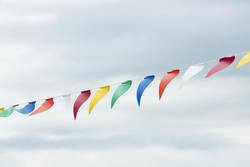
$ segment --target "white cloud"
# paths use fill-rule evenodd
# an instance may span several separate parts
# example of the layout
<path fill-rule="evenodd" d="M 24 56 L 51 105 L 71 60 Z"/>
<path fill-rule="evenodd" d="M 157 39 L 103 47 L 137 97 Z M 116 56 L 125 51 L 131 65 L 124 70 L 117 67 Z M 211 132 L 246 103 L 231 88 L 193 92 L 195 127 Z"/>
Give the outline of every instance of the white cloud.
<path fill-rule="evenodd" d="M 1 12 L 0 15 L 0 25 L 17 25 L 15 24 L 24 25 L 36 25 L 47 24 L 51 23 L 56 20 L 56 15 L 47 13 L 43 14 L 31 13 L 13 12 Z"/>
<path fill-rule="evenodd" d="M 105 4 L 113 2 L 117 2 L 117 0 L 84 0 L 86 1 L 76 0 L 72 1 L 66 0 L 59 0 L 61 1 L 55 0 L 46 0 L 40 1 L 24 0 L 21 2 L 17 0 L 1 0 L 1 3 L 4 5 L 12 5 L 25 7 L 29 6 L 36 7 L 44 7 L 49 6 L 58 7 L 62 6 L 67 7 L 77 7 L 78 5 L 82 5 L 87 7 L 91 7 L 92 6 Z"/>
<path fill-rule="evenodd" d="M 248 65 L 236 70 L 234 65 L 208 79 L 203 78 L 207 71 L 215 64 L 210 64 L 197 78 L 184 85 L 183 89 L 179 89 L 179 79 L 174 80 L 167 88 L 160 103 L 158 99 L 158 86 L 160 78 L 166 72 L 176 68 L 224 56 L 230 55 L 235 52 L 248 50 L 249 45 L 249 24 L 247 20 L 249 13 L 249 1 L 211 1 L 207 2 L 193 1 L 132 1 L 101 0 L 91 1 L 54 1 L 29 1 L 5 0 L 0 2 L 0 37 L 0 59 L 1 65 L 0 80 L 0 105 L 13 104 L 38 98 L 45 98 L 63 93 L 95 87 L 135 78 L 142 78 L 149 74 L 160 74 L 156 80 L 150 85 L 143 95 L 141 108 L 138 108 L 135 93 L 140 80 L 135 81 L 132 87 L 116 104 L 111 112 L 110 107 L 110 100 L 115 88 L 102 100 L 95 107 L 91 116 L 87 114 L 89 101 L 80 109 L 77 122 L 73 120 L 72 110 L 63 105 L 63 100 L 58 98 L 53 109 L 45 113 L 30 117 L 15 113 L 10 118 L 1 118 L 0 148 L 1 166 L 67 166 L 71 165 L 78 166 L 171 166 L 175 167 L 188 166 L 196 167 L 225 166 L 249 166 L 249 144 L 248 140 L 249 120 L 248 103 L 250 88 L 249 69 Z M 73 103 L 78 93 L 71 98 Z"/>

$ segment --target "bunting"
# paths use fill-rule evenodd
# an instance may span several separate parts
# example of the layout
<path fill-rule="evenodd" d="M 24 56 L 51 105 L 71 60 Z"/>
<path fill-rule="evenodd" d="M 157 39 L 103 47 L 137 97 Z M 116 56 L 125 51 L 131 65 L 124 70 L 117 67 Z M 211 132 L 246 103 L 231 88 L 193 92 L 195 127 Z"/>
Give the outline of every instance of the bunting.
<path fill-rule="evenodd" d="M 0 117 L 9 117 L 14 111 L 15 107 L 19 106 L 17 105 L 15 105 L 1 112 L 0 113 Z"/>
<path fill-rule="evenodd" d="M 159 100 L 160 100 L 162 96 L 165 89 L 170 82 L 179 74 L 180 70 L 178 69 L 168 72 L 167 73 L 162 79 L 159 86 Z"/>
<path fill-rule="evenodd" d="M 143 81 L 142 80 L 138 87 L 137 92 L 137 99 L 138 105 L 140 108 L 141 98 L 141 97 L 146 88 L 147 88 L 154 79 L 155 77 L 155 76 L 153 75 L 145 77 Z"/>
<path fill-rule="evenodd" d="M 238 68 L 248 63 L 249 61 L 250 63 L 250 52 L 248 52 L 239 62 L 236 68 Z"/>
<path fill-rule="evenodd" d="M 93 109 L 98 102 L 109 92 L 110 88 L 110 86 L 106 86 L 102 87 L 97 90 L 90 103 L 89 110 L 89 115 L 90 115 Z"/>
<path fill-rule="evenodd" d="M 32 112 L 33 110 L 34 112 L 35 107 L 35 103 L 37 102 L 33 101 L 35 102 L 31 102 L 26 105 L 26 106 L 21 109 L 16 109 L 14 110 L 22 114 L 28 114 Z"/>
<path fill-rule="evenodd" d="M 207 78 L 216 73 L 226 68 L 234 62 L 235 58 L 235 56 L 231 56 L 233 57 L 225 57 L 220 59 L 218 64 L 210 70 L 206 76 L 206 78 Z"/>
<path fill-rule="evenodd" d="M 68 103 L 68 107 L 71 103 L 70 104 L 71 95 L 75 93 L 71 93 L 59 96 L 55 96 L 47 99 L 43 102 L 41 106 L 36 109 L 36 105 L 38 101 L 42 101 L 39 98 L 37 101 L 27 102 L 15 105 L 7 106 L 0 108 L 0 117 L 9 117 L 15 111 L 24 115 L 29 114 L 29 116 L 35 115 L 50 110 L 54 105 L 54 99 L 58 97 L 62 97 L 66 100 L 64 104 Z M 162 78 L 159 85 L 159 100 L 161 99 L 166 88 L 179 74 L 183 68 L 179 68 L 166 73 Z M 111 110 L 117 102 L 131 87 L 134 80 L 128 80 L 128 81 L 116 84 L 114 85 L 119 85 L 112 96 L 111 103 Z M 226 57 L 220 58 L 218 63 L 209 71 L 205 77 L 207 78 L 215 74 L 215 73 L 219 72 L 228 67 L 235 61 L 235 55 L 230 57 Z M 79 91 L 80 93 L 76 99 L 73 106 L 73 111 L 74 119 L 76 120 L 79 110 L 84 103 L 90 98 L 92 89 L 83 91 Z M 99 101 L 107 95 L 110 89 L 114 84 L 108 86 L 100 87 L 95 93 L 90 102 L 88 114 L 90 115 L 93 109 Z M 189 80 L 203 70 L 204 70 L 205 66 L 208 62 L 206 63 L 201 63 L 189 66 L 182 76 L 181 79 L 181 83 Z M 151 75 L 145 77 L 139 84 L 137 89 L 136 96 L 138 105 L 140 108 L 142 95 L 155 78 L 155 75 Z M 241 58 L 236 67 L 236 69 L 250 62 L 250 52 L 249 52 L 242 58 Z M 15 108 L 20 105 L 24 105 L 24 108 Z M 62 107 L 63 110 L 67 107 Z"/>
<path fill-rule="evenodd" d="M 124 94 L 126 93 L 131 86 L 132 85 L 132 81 L 130 80 L 128 81 L 127 81 L 121 84 L 116 90 L 112 97 L 111 105 L 111 109 L 112 109 L 117 100 Z"/>
<path fill-rule="evenodd" d="M 89 90 L 85 91 L 82 91 L 81 93 L 77 98 L 74 104 L 73 111 L 75 121 L 77 116 L 78 111 L 82 105 L 83 104 L 88 100 L 91 94 L 91 91 Z"/>
<path fill-rule="evenodd" d="M 62 106 L 61 104 L 61 110 L 68 111 L 72 109 L 71 104 L 71 94 L 66 94 L 68 95 L 63 95 L 62 98 L 62 100 L 61 100 L 63 104 Z"/>
<path fill-rule="evenodd" d="M 205 65 L 203 64 L 195 64 L 197 65 L 193 65 L 188 68 L 185 72 L 182 77 L 182 82 L 188 81 L 190 79 L 199 73 L 204 69 Z"/>
<path fill-rule="evenodd" d="M 38 114 L 44 112 L 48 110 L 54 105 L 54 101 L 53 98 L 48 98 L 50 99 L 46 99 L 44 103 L 37 109 L 30 114 L 30 116 Z"/>

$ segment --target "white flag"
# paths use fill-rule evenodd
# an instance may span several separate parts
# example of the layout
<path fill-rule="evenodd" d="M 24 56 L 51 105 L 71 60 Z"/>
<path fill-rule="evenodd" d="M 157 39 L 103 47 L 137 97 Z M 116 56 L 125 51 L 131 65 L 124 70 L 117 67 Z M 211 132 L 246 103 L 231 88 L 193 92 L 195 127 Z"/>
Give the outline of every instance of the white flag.
<path fill-rule="evenodd" d="M 182 79 L 183 83 L 185 81 L 187 81 L 200 72 L 204 69 L 205 65 L 203 64 L 196 64 L 198 65 L 193 65 L 188 68 L 184 74 L 183 74 Z"/>
<path fill-rule="evenodd" d="M 67 112 L 71 111 L 72 110 L 71 107 L 71 94 L 68 94 L 61 97 L 64 99 L 61 100 L 62 104 L 61 108 L 62 107 L 61 109 Z"/>

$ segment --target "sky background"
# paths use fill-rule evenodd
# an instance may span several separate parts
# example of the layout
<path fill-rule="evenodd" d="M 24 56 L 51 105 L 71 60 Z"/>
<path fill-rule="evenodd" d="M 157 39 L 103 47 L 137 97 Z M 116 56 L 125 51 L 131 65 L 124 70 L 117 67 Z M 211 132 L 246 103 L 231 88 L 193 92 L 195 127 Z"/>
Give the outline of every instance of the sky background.
<path fill-rule="evenodd" d="M 131 89 L 118 101 L 111 112 L 110 107 L 110 102 L 112 94 L 116 87 L 112 87 L 110 93 L 96 105 L 91 116 L 87 115 L 89 101 L 80 109 L 77 121 L 73 121 L 72 106 L 77 94 L 72 96 L 70 105 L 62 98 L 56 99 L 55 106 L 48 112 L 31 117 L 15 113 L 10 118 L 0 118 L 0 158 L 1 166 L 20 167 L 32 166 L 37 167 L 69 166 L 112 167 L 142 166 L 146 167 L 159 166 L 184 167 L 188 166 L 197 167 L 219 167 L 223 166 L 232 167 L 248 167 L 250 150 L 250 116 L 249 109 L 250 77 L 250 65 L 246 65 L 239 69 L 235 69 L 237 62 L 242 55 L 238 55 L 234 64 L 225 70 L 208 79 L 203 78 L 209 70 L 215 63 L 207 66 L 203 72 L 189 82 L 181 89 L 179 77 L 166 90 L 161 101 L 158 101 L 158 86 L 161 78 L 166 71 L 226 56 L 231 56 L 235 53 L 249 51 L 250 35 L 250 1 L 244 0 L 212 0 L 208 1 L 188 0 L 156 0 L 152 1 L 138 0 L 32 0 L 0 0 L 0 58 L 1 66 L 0 79 L 0 102 L 2 106 L 88 89 L 136 78 L 143 78 L 147 75 L 156 74 L 157 78 L 148 88 L 143 95 L 141 108 L 138 108 L 135 95 L 139 81 L 134 82 Z"/>

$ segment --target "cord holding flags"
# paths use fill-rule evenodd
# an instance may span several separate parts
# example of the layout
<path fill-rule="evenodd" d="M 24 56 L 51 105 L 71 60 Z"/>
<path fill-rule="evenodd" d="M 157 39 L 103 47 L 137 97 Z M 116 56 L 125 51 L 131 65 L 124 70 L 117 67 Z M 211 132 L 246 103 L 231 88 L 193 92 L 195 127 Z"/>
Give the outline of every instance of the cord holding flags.
<path fill-rule="evenodd" d="M 129 80 L 125 82 L 112 84 L 98 88 L 95 88 L 87 90 L 80 91 L 80 95 L 77 98 L 75 102 L 73 107 L 73 111 L 74 119 L 76 120 L 78 112 L 82 105 L 91 97 L 92 91 L 96 90 L 96 91 L 91 100 L 89 107 L 89 114 L 90 114 L 98 102 L 107 95 L 110 90 L 110 88 L 114 86 L 119 85 L 113 95 L 111 101 L 111 109 L 113 108 L 118 99 L 128 91 L 134 81 L 139 79 L 135 79 L 133 80 Z M 70 96 L 73 94 L 79 92 L 73 92 L 62 95 L 51 97 L 50 98 L 33 100 L 30 102 L 26 102 L 0 108 L 0 117 L 7 117 L 11 116 L 14 111 L 18 112 L 25 115 L 28 114 L 31 116 L 50 110 L 54 105 L 54 99 L 56 98 L 66 96 L 64 95 Z M 161 99 L 167 86 L 183 71 L 184 68 L 175 69 L 168 72 L 163 76 L 159 85 L 159 100 Z M 236 55 L 242 54 L 238 53 L 233 56 L 229 57 L 224 57 L 220 58 L 218 63 L 209 71 L 205 77 L 206 78 L 210 77 L 223 70 L 233 64 L 235 60 Z M 207 64 L 214 62 L 219 60 L 212 60 L 210 61 L 189 66 L 183 74 L 181 78 L 181 82 L 186 82 L 201 72 Z M 137 100 L 139 108 L 141 104 L 141 99 L 143 94 L 146 90 L 149 85 L 154 81 L 156 75 L 151 75 L 145 77 L 140 83 L 137 89 Z M 247 52 L 239 61 L 236 67 L 237 69 L 250 62 L 250 52 Z M 36 107 L 36 103 L 39 101 L 44 101 L 40 107 Z M 22 108 L 17 108 L 18 106 L 23 104 L 27 104 Z"/>

